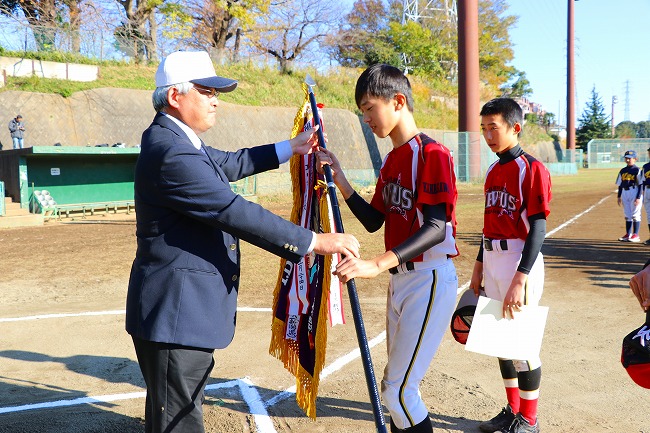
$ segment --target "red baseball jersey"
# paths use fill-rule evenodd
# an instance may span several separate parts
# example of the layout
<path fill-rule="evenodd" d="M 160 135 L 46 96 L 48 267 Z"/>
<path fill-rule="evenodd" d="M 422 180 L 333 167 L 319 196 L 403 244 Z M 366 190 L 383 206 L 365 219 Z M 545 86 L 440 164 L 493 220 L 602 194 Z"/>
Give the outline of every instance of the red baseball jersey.
<path fill-rule="evenodd" d="M 498 161 L 494 162 L 488 169 L 484 186 L 485 200 L 484 226 L 483 233 L 486 238 L 497 239 L 526 239 L 530 228 L 528 216 L 543 213 L 547 217 L 550 211 L 549 204 L 551 197 L 551 181 L 549 172 L 543 164 L 528 154 L 524 153 L 514 159 L 503 164 Z"/>
<path fill-rule="evenodd" d="M 397 246 L 413 235 L 423 224 L 422 204 L 434 205 L 442 203 L 446 203 L 446 239 L 412 260 L 413 262 L 427 261 L 442 255 L 454 256 L 458 254 L 455 241 L 456 218 L 455 213 L 457 197 L 456 182 L 452 156 L 448 149 L 424 134 L 420 133 L 408 142 L 390 151 L 384 159 L 371 205 L 385 215 L 385 249 L 389 250 Z"/>

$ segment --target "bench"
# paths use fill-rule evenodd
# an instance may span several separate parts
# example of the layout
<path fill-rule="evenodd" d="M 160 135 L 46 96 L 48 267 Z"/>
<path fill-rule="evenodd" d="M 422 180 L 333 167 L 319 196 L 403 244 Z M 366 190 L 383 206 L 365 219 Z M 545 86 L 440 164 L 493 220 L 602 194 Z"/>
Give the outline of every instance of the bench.
<path fill-rule="evenodd" d="M 133 209 L 135 205 L 133 200 L 125 200 L 123 201 L 114 201 L 87 203 L 61 204 L 57 204 L 50 207 L 44 207 L 43 210 L 46 219 L 55 217 L 60 221 L 63 216 L 68 217 L 72 214 L 77 213 L 81 213 L 81 218 L 86 218 L 87 213 L 94 216 L 96 212 L 100 212 L 107 214 L 110 212 L 116 213 L 120 210 L 124 210 L 129 215 Z"/>

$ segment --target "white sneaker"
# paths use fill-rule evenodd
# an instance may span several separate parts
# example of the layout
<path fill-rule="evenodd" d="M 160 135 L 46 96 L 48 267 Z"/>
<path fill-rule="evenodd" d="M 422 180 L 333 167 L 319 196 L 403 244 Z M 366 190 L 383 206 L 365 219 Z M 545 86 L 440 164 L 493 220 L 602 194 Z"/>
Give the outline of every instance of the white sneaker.
<path fill-rule="evenodd" d="M 641 240 L 638 234 L 634 234 L 629 237 L 628 242 L 632 242 L 637 243 L 641 242 Z"/>

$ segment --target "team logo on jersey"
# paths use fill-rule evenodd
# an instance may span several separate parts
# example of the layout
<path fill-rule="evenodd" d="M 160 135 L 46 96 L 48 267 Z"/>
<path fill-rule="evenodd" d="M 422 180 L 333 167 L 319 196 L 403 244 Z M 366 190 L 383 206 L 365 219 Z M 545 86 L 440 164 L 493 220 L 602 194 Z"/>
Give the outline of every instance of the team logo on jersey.
<path fill-rule="evenodd" d="M 486 192 L 486 198 L 485 202 L 486 214 L 491 213 L 496 213 L 499 217 L 504 215 L 509 216 L 512 220 L 513 216 L 513 212 L 517 210 L 517 198 L 514 196 L 508 193 L 505 187 L 493 187 Z"/>
<path fill-rule="evenodd" d="M 622 173 L 621 175 L 621 179 L 622 181 L 626 181 L 635 182 L 636 178 L 636 174 L 630 173 Z"/>
<path fill-rule="evenodd" d="M 391 213 L 399 213 L 404 219 L 408 219 L 407 212 L 413 209 L 414 201 L 414 195 L 413 190 L 407 188 L 401 185 L 401 173 L 397 179 L 388 179 L 382 191 L 382 196 L 385 208 Z"/>

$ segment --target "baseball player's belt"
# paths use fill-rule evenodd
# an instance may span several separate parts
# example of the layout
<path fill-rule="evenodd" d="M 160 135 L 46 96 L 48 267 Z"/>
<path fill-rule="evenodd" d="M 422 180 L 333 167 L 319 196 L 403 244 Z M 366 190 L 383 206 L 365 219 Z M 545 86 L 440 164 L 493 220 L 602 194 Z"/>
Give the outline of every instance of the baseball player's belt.
<path fill-rule="evenodd" d="M 623 189 L 625 190 L 636 189 L 636 186 L 634 185 L 626 188 L 624 187 Z"/>
<path fill-rule="evenodd" d="M 404 263 L 405 266 L 408 271 L 411 271 L 415 269 L 414 263 L 410 261 L 406 261 L 408 262 Z M 389 269 L 389 273 L 392 274 L 397 274 L 398 272 L 397 267 L 394 267 Z"/>
<path fill-rule="evenodd" d="M 496 240 L 485 238 L 483 239 L 484 249 L 484 250 L 489 251 L 493 251 L 493 242 L 498 240 L 501 251 L 507 251 L 508 249 L 508 244 L 506 239 Z"/>

